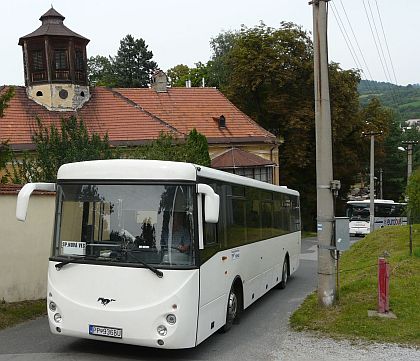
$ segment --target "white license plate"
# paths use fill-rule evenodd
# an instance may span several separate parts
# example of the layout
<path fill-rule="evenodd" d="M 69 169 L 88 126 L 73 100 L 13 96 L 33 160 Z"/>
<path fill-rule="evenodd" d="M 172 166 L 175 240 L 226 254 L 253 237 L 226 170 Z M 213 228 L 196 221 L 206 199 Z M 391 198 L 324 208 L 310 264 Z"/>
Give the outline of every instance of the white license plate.
<path fill-rule="evenodd" d="M 117 338 L 122 338 L 122 329 L 118 328 L 107 327 L 94 325 L 89 325 L 89 334 L 91 335 L 108 337 Z"/>

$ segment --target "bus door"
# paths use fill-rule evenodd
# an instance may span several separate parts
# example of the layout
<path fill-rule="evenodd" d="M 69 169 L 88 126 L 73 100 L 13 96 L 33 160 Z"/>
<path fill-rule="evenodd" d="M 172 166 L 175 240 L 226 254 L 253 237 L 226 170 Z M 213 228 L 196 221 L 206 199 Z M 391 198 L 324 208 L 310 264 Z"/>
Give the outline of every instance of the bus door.
<path fill-rule="evenodd" d="M 227 283 L 228 275 L 227 269 L 229 260 L 228 256 L 228 251 L 221 249 L 224 248 L 222 244 L 223 236 L 221 233 L 223 229 L 222 225 L 224 222 L 225 213 L 221 200 L 219 218 L 219 223 L 206 223 L 204 219 L 204 198 L 202 204 L 203 213 L 202 220 L 204 248 L 200 250 L 200 287 L 199 318 L 197 336 L 197 343 L 199 343 L 224 325 L 228 287 Z M 222 200 L 223 198 L 218 189 L 216 190 Z M 216 185 L 211 184 L 212 188 L 215 189 Z"/>

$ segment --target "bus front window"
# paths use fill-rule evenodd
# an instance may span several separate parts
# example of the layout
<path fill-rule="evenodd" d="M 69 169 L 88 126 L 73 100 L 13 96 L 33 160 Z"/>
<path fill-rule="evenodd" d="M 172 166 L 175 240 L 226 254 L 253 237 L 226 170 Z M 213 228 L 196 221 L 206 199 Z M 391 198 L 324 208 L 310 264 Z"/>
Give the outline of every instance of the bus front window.
<path fill-rule="evenodd" d="M 348 215 L 350 221 L 364 221 L 369 222 L 370 220 L 370 215 L 369 206 L 360 205 L 349 205 L 347 211 L 347 217 Z"/>
<path fill-rule="evenodd" d="M 194 255 L 193 238 L 194 234 L 193 205 L 193 185 L 149 185 L 115 184 L 111 185 L 99 184 L 70 184 L 64 183 L 57 186 L 57 212 L 53 256 L 61 258 L 82 257 L 115 265 L 123 263 L 138 264 L 145 262 L 154 266 L 194 266 Z"/>

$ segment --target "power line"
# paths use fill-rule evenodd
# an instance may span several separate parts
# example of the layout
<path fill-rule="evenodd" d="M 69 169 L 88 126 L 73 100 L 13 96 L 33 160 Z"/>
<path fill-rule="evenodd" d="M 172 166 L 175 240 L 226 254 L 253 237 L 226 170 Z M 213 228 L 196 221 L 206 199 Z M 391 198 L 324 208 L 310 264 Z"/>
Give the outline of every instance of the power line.
<path fill-rule="evenodd" d="M 358 49 L 362 58 L 364 64 L 369 75 L 369 79 L 373 79 L 372 74 L 371 74 L 368 66 L 362 51 L 360 47 L 359 43 L 355 34 L 353 28 L 349 19 L 346 11 L 344 5 L 341 0 L 340 1 L 340 3 L 342 7 L 346 18 L 348 23 L 354 39 L 356 43 Z"/>
<path fill-rule="evenodd" d="M 384 61 L 386 61 L 385 57 L 382 57 L 379 48 L 375 35 L 369 15 L 369 14 L 366 7 L 365 0 L 363 0 L 363 5 L 368 22 L 372 36 L 378 55 L 381 65 L 385 75 L 385 77 L 388 83 L 391 83 L 391 81 L 386 70 L 386 68 L 384 64 Z M 392 98 L 394 105 L 397 110 L 398 114 L 399 112 L 399 105 L 395 98 L 394 89 L 388 84 L 387 86 Z M 371 10 L 372 21 L 376 29 L 376 23 L 375 25 L 373 13 Z M 378 35 L 377 30 L 376 33 L 378 37 L 378 41 L 380 44 L 380 39 Z M 370 5 L 369 0 L 367 0 L 370 9 Z"/>
<path fill-rule="evenodd" d="M 381 16 L 378 5 L 377 0 L 375 0 L 377 11 L 380 22 L 381 27 L 386 46 L 387 52 L 390 62 L 394 77 L 395 83 L 397 86 L 398 84 L 398 82 L 395 73 L 395 71 L 390 53 L 387 40 L 385 33 Z"/>

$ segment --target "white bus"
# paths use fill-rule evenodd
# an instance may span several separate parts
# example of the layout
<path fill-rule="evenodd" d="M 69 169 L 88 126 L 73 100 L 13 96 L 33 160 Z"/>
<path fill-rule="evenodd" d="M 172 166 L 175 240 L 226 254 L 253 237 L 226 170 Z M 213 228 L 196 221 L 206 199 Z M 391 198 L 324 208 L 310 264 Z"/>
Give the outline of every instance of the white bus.
<path fill-rule="evenodd" d="M 55 229 L 51 256 L 49 260 L 47 297 L 49 325 L 52 333 L 71 336 L 146 346 L 176 349 L 194 347 L 219 329 L 228 330 L 243 310 L 274 287 L 284 288 L 289 277 L 298 268 L 301 243 L 299 195 L 296 191 L 224 172 L 187 163 L 144 160 L 101 160 L 62 165 L 59 170 L 56 184 L 30 183 L 24 186 L 18 197 L 17 218 L 24 221 L 31 192 L 36 189 L 56 190 Z"/>
<path fill-rule="evenodd" d="M 386 226 L 395 225 L 407 225 L 406 207 L 406 203 L 398 203 L 391 200 L 374 199 L 374 229 L 382 228 Z M 352 237 L 358 235 L 363 236 L 370 233 L 370 200 L 363 200 L 361 201 L 348 201 L 346 207 L 346 216 L 349 217 L 349 232 Z"/>

